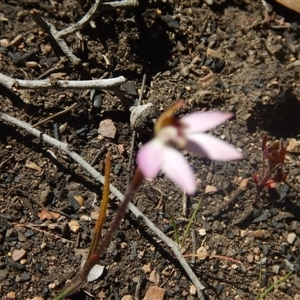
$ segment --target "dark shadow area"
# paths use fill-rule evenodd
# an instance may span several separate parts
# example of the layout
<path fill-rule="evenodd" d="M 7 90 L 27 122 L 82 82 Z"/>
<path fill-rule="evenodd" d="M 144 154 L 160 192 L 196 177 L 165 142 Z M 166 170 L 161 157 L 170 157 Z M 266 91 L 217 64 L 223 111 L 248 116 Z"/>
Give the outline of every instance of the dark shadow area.
<path fill-rule="evenodd" d="M 275 100 L 275 103 L 265 104 L 259 102 L 254 106 L 252 111 L 252 115 L 247 121 L 248 130 L 253 133 L 259 130 L 265 131 L 269 133 L 277 138 L 281 138 L 285 139 L 290 137 L 294 137 L 299 134 L 300 128 L 300 102 L 297 97 L 293 92 L 291 88 L 290 88 L 285 91 L 282 91 Z"/>

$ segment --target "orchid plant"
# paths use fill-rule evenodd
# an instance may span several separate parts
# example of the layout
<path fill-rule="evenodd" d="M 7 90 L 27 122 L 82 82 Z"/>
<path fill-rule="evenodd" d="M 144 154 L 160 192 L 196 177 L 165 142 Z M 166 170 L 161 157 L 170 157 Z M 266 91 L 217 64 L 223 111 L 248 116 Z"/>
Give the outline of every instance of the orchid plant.
<path fill-rule="evenodd" d="M 145 178 L 152 179 L 162 170 L 171 180 L 188 194 L 194 194 L 196 190 L 196 181 L 192 170 L 184 157 L 174 146 L 187 149 L 210 159 L 225 161 L 233 160 L 242 158 L 242 153 L 231 145 L 211 135 L 204 132 L 221 124 L 232 117 L 233 113 L 227 113 L 214 111 L 200 112 L 195 112 L 185 116 L 180 119 L 172 115 L 184 104 L 180 101 L 177 102 L 158 118 L 154 128 L 155 137 L 141 148 L 137 156 L 137 164 Z"/>
<path fill-rule="evenodd" d="M 257 184 L 257 188 L 258 192 L 262 192 L 265 189 L 274 188 L 277 182 L 284 182 L 287 176 L 287 173 L 283 171 L 282 166 L 284 163 L 286 151 L 286 147 L 283 141 L 284 140 L 276 141 L 269 145 L 267 145 L 268 137 L 267 135 L 264 135 L 262 141 L 262 146 L 261 144 L 263 159 L 263 167 L 262 174 L 263 175 L 259 176 L 258 172 L 255 172 L 253 176 L 253 181 Z M 264 160 L 268 161 L 265 164 Z M 267 168 L 265 167 L 267 164 Z"/>
<path fill-rule="evenodd" d="M 179 119 L 173 116 L 174 112 L 180 108 L 183 104 L 182 102 L 177 102 L 158 118 L 155 127 L 155 137 L 139 150 L 137 157 L 138 166 L 124 196 L 123 200 L 117 209 L 116 214 L 108 230 L 102 238 L 101 233 L 106 214 L 109 191 L 110 155 L 106 156 L 105 183 L 103 197 L 99 217 L 96 224 L 88 256 L 81 270 L 71 281 L 64 291 L 57 296 L 54 300 L 59 300 L 81 287 L 87 279 L 91 271 L 95 266 L 104 250 L 108 247 L 126 212 L 130 201 L 134 198 L 138 189 L 145 178 L 154 178 L 158 173 L 161 170 L 181 188 L 191 195 L 196 192 L 196 182 L 192 171 L 188 163 L 180 152 L 173 147 L 176 146 L 190 150 L 209 158 L 220 160 L 230 160 L 242 158 L 242 153 L 227 143 L 204 132 L 228 120 L 232 115 L 231 113 L 213 112 L 196 112 Z"/>

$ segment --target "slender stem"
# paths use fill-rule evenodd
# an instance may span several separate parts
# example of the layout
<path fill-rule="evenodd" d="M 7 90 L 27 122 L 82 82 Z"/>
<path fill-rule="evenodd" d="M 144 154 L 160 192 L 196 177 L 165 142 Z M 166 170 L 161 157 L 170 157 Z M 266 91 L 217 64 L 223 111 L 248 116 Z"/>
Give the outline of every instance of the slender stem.
<path fill-rule="evenodd" d="M 201 198 L 197 205 L 195 210 L 194 210 L 193 214 L 190 219 L 185 231 L 184 234 L 182 241 L 179 246 L 180 250 L 182 248 L 184 244 L 188 234 L 190 230 L 191 225 L 192 225 L 197 214 L 199 210 L 202 203 L 202 199 Z"/>
<path fill-rule="evenodd" d="M 94 254 L 101 237 L 101 233 L 102 231 L 103 225 L 106 219 L 106 215 L 108 203 L 109 193 L 110 172 L 111 168 L 111 157 L 109 153 L 108 153 L 106 157 L 105 168 L 105 181 L 102 198 L 99 214 L 95 227 L 91 244 L 88 255 L 86 259 L 86 263 L 88 261 L 92 254 Z"/>
<path fill-rule="evenodd" d="M 128 206 L 129 202 L 133 199 L 138 189 L 142 183 L 144 179 L 143 175 L 139 169 L 137 169 L 129 186 L 125 194 L 124 199 L 121 203 L 118 208 L 117 213 L 107 233 L 101 242 L 96 249 L 94 254 L 96 254 L 100 256 L 104 249 L 108 247 L 110 243 L 113 238 L 114 234 L 118 228 L 127 211 Z"/>
<path fill-rule="evenodd" d="M 292 275 L 293 271 L 290 272 L 286 275 L 273 283 L 264 293 L 260 295 L 259 300 L 261 300 L 269 293 L 279 284 L 285 280 L 291 275 Z"/>
<path fill-rule="evenodd" d="M 172 225 L 174 229 L 174 232 L 175 240 L 178 246 L 180 245 L 180 243 L 179 238 L 177 225 L 175 221 L 174 216 L 169 212 L 167 213 L 169 214 L 171 221 Z"/>
<path fill-rule="evenodd" d="M 258 191 L 261 192 L 264 188 L 266 186 L 267 182 L 278 168 L 282 166 L 282 164 L 280 164 L 276 165 L 273 169 L 267 171 L 267 173 L 266 173 L 261 181 L 261 182 L 258 187 Z"/>
<path fill-rule="evenodd" d="M 127 211 L 128 206 L 129 202 L 133 199 L 136 193 L 144 178 L 142 174 L 139 169 L 137 169 L 130 184 L 127 189 L 124 199 L 119 206 L 117 210 L 116 215 L 113 220 L 108 231 L 101 242 L 96 245 L 93 241 L 90 251 L 90 257 L 86 261 L 82 269 L 77 276 L 73 279 L 71 283 L 64 292 L 55 298 L 53 300 L 60 300 L 69 293 L 76 290 L 82 286 L 85 282 L 88 275 L 91 269 L 95 266 L 104 250 L 109 246 L 113 238 L 115 233 L 119 227 Z M 109 185 L 109 181 L 106 180 L 105 182 L 108 187 Z"/>

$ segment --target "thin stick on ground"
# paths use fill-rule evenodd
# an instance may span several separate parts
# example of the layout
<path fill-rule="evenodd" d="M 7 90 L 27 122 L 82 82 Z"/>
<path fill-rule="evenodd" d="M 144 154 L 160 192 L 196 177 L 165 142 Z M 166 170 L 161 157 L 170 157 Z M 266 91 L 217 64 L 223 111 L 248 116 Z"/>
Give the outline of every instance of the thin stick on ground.
<path fill-rule="evenodd" d="M 87 171 L 93 178 L 103 184 L 104 184 L 104 177 L 84 160 L 80 155 L 73 151 L 69 150 L 68 145 L 53 138 L 32 127 L 31 125 L 23 121 L 21 121 L 4 113 L 0 113 L 0 119 L 6 122 L 17 126 L 25 130 L 29 133 L 39 138 L 45 142 L 55 147 L 64 152 Z M 131 212 L 138 218 L 143 220 L 144 222 L 153 233 L 167 245 L 178 260 L 181 265 L 192 282 L 195 286 L 200 300 L 204 300 L 204 296 L 202 292 L 205 288 L 182 255 L 178 246 L 175 242 L 168 237 L 158 228 L 135 206 L 131 203 L 129 203 L 128 207 Z M 110 183 L 110 190 L 119 200 L 123 202 L 125 198 L 123 194 L 116 188 Z"/>
<path fill-rule="evenodd" d="M 73 104 L 62 111 L 59 112 L 53 115 L 48 117 L 49 118 L 44 119 L 33 125 L 33 127 L 36 127 L 42 124 L 44 124 L 64 114 L 76 107 L 79 104 L 77 103 L 78 102 L 74 103 Z"/>
<path fill-rule="evenodd" d="M 72 64 L 75 66 L 81 65 L 81 59 L 80 59 L 74 55 L 72 51 L 71 51 L 63 38 L 59 37 L 58 32 L 54 26 L 50 23 L 43 19 L 42 17 L 38 12 L 38 11 L 34 9 L 34 10 L 30 11 L 34 21 L 46 32 L 59 47 Z"/>
<path fill-rule="evenodd" d="M 81 30 L 84 26 L 94 19 L 99 15 L 101 6 L 102 6 L 103 1 L 101 0 L 96 0 L 94 4 L 86 14 L 76 23 L 60 31 L 57 31 L 57 36 L 58 38 L 62 38 Z"/>
<path fill-rule="evenodd" d="M 56 89 L 60 88 L 67 89 L 77 89 L 75 90 L 82 89 L 110 89 L 120 85 L 126 82 L 126 77 L 121 76 L 114 78 L 103 79 L 87 80 L 78 81 L 74 80 L 75 81 L 69 80 L 53 80 L 49 79 L 39 80 L 29 80 L 15 79 L 0 73 L 0 84 L 9 89 L 13 91 L 20 89 Z"/>
<path fill-rule="evenodd" d="M 62 38 L 67 36 L 78 31 L 79 31 L 90 22 L 96 18 L 102 11 L 112 8 L 118 9 L 119 8 L 129 8 L 134 7 L 138 5 L 138 1 L 136 0 L 126 0 L 101 3 L 104 1 L 100 0 L 96 0 L 94 4 L 86 14 L 76 23 L 62 30 L 57 32 L 58 33 L 58 37 Z"/>
<path fill-rule="evenodd" d="M 42 224 L 29 224 L 25 223 L 25 224 L 16 223 L 14 224 L 18 227 L 26 227 L 31 229 L 34 230 L 41 232 L 46 235 L 50 236 L 57 239 L 61 239 L 61 240 L 72 244 L 76 243 L 74 241 L 70 240 L 54 234 L 38 228 L 36 227 L 43 227 L 44 225 Z M 48 226 L 51 224 L 49 224 L 45 225 Z"/>
<path fill-rule="evenodd" d="M 96 18 L 102 11 L 112 8 L 127 8 L 134 7 L 138 5 L 138 0 L 127 0 L 111 2 L 108 2 L 104 4 L 102 0 L 95 0 L 94 4 L 86 14 L 76 23 L 71 25 L 63 30 L 59 31 L 50 23 L 45 20 L 35 9 L 30 12 L 34 20 L 52 39 L 59 47 L 65 55 L 70 61 L 74 66 L 78 66 L 82 63 L 80 58 L 76 57 L 65 42 L 64 37 L 79 31 L 90 22 Z"/>

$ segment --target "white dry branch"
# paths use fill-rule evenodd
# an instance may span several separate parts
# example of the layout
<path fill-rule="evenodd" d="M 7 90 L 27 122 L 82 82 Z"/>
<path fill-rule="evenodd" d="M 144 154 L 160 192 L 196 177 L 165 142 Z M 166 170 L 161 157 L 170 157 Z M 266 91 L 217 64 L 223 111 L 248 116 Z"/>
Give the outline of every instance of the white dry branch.
<path fill-rule="evenodd" d="M 23 121 L 17 119 L 7 114 L 0 112 L 0 119 L 6 122 L 17 126 L 23 129 L 29 133 L 39 138 L 43 141 L 57 148 L 65 153 L 70 157 L 89 173 L 96 180 L 103 184 L 105 180 L 103 176 L 97 171 L 79 155 L 76 152 L 69 150 L 68 144 L 65 143 L 51 137 L 34 128 L 29 124 Z M 200 300 L 204 300 L 204 296 L 202 292 L 205 288 L 182 255 L 178 246 L 175 242 L 168 237 L 145 216 L 136 206 L 129 202 L 129 208 L 132 213 L 138 218 L 143 220 L 150 230 L 161 240 L 167 245 L 176 257 L 190 279 L 195 286 L 197 290 L 198 296 Z M 110 184 L 110 190 L 120 201 L 124 201 L 124 196 L 117 188 Z"/>
<path fill-rule="evenodd" d="M 20 89 L 56 89 L 60 88 L 67 89 L 110 89 L 120 85 L 126 82 L 126 77 L 121 76 L 114 78 L 103 79 L 87 80 L 78 81 L 66 80 L 47 79 L 41 80 L 29 80 L 15 79 L 0 73 L 0 84 L 13 91 Z"/>
<path fill-rule="evenodd" d="M 45 20 L 35 9 L 31 11 L 32 16 L 34 20 L 46 33 L 50 35 L 53 40 L 55 41 L 62 51 L 74 66 L 80 65 L 82 60 L 75 56 L 68 46 L 63 38 L 69 35 L 81 30 L 87 24 L 93 20 L 104 10 L 111 8 L 129 8 L 134 7 L 138 5 L 138 0 L 126 0 L 111 2 L 103 3 L 103 0 L 95 0 L 94 4 L 86 14 L 76 23 L 71 25 L 63 30 L 59 31 L 50 23 Z"/>

